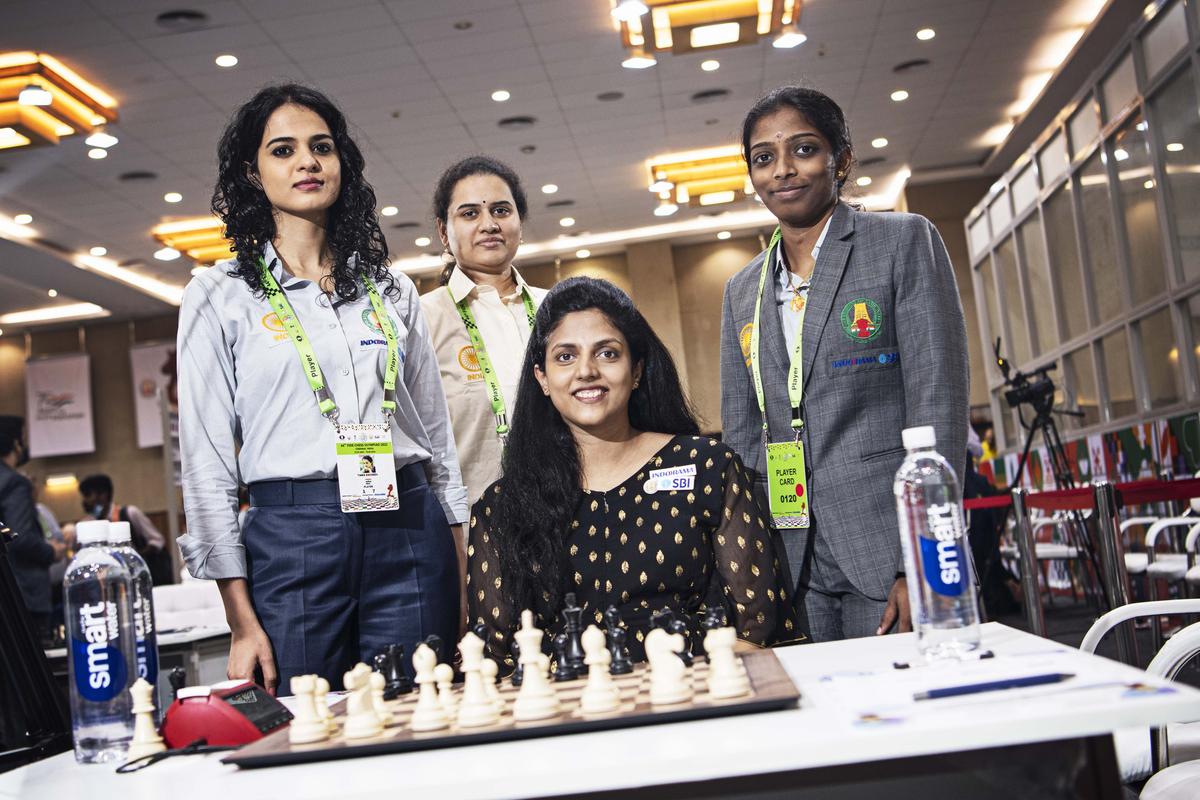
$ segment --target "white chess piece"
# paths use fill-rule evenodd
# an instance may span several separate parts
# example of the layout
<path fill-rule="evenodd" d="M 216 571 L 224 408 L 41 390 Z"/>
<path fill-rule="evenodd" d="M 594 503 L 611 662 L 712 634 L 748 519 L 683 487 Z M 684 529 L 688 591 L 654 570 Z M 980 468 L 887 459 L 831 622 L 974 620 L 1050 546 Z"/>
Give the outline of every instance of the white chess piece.
<path fill-rule="evenodd" d="M 411 721 L 412 730 L 419 732 L 438 730 L 449 727 L 450 720 L 437 695 L 435 671 L 437 657 L 433 650 L 423 643 L 417 646 L 413 656 L 413 663 L 415 671 L 415 681 L 419 687 L 418 701 L 414 709 Z"/>
<path fill-rule="evenodd" d="M 387 706 L 384 697 L 386 682 L 385 676 L 379 672 L 372 671 L 368 676 L 371 699 L 375 711 L 384 727 L 387 728 L 396 726 L 398 722 L 394 714 Z"/>
<path fill-rule="evenodd" d="M 678 656 L 685 646 L 683 638 L 680 634 L 670 634 L 659 628 L 655 628 L 646 635 L 644 643 L 647 658 L 650 668 L 650 701 L 653 706 L 678 704 L 690 700 L 693 695 L 693 690 L 686 666 Z"/>
<path fill-rule="evenodd" d="M 497 663 L 489 658 L 483 658 L 480 667 L 480 674 L 483 681 L 484 687 L 498 714 L 504 712 L 505 704 L 496 682 L 499 670 Z"/>
<path fill-rule="evenodd" d="M 383 725 L 372 704 L 369 679 L 370 669 L 366 668 L 365 672 L 358 667 L 366 665 L 359 665 L 344 674 L 344 685 L 349 694 L 347 700 L 347 715 L 344 732 L 346 739 L 362 739 L 377 736 L 383 732 Z"/>
<path fill-rule="evenodd" d="M 289 726 L 288 737 L 291 744 L 307 744 L 327 740 L 330 735 L 325 722 L 320 716 L 316 706 L 316 686 L 317 680 L 315 675 L 299 675 L 291 678 L 290 689 L 294 697 L 293 710 L 294 717 Z"/>
<path fill-rule="evenodd" d="M 749 679 L 739 657 L 735 654 L 736 632 L 734 628 L 727 626 L 708 630 L 704 639 L 704 646 L 709 665 L 707 684 L 709 695 L 715 699 L 729 699 L 743 696 L 750 693 L 752 689 Z"/>
<path fill-rule="evenodd" d="M 154 714 L 155 708 L 153 697 L 154 686 L 141 677 L 129 689 L 132 700 L 132 710 L 135 716 L 135 724 L 131 743 L 126 756 L 130 761 L 164 751 L 167 749 L 155 726 Z"/>
<path fill-rule="evenodd" d="M 453 692 L 453 686 L 454 668 L 449 664 L 443 663 L 437 665 L 434 670 L 434 675 L 438 692 L 438 698 L 448 717 L 452 719 L 457 716 L 458 708 L 458 701 Z"/>
<path fill-rule="evenodd" d="M 520 648 L 520 660 L 523 670 L 522 684 L 513 705 L 513 718 L 518 721 L 532 721 L 556 716 L 560 711 L 557 695 L 548 678 L 549 659 L 541 650 L 543 632 L 534 626 L 531 611 L 522 611 L 522 627 L 513 634 Z"/>
<path fill-rule="evenodd" d="M 461 668 L 464 675 L 464 685 L 462 699 L 458 712 L 457 723 L 460 728 L 482 727 L 494 724 L 499 721 L 499 714 L 492 699 L 486 690 L 481 672 L 483 657 L 484 642 L 473 632 L 468 632 L 459 643 L 459 650 L 462 656 Z"/>
<path fill-rule="evenodd" d="M 588 667 L 587 683 L 581 695 L 581 711 L 585 714 L 598 714 L 616 711 L 620 705 L 620 691 L 609 671 L 611 660 L 611 654 L 607 648 L 605 633 L 595 625 L 589 625 L 581 636 L 582 644 L 585 654 L 585 663 Z"/>
<path fill-rule="evenodd" d="M 338 726 L 328 702 L 328 695 L 330 688 L 329 681 L 322 677 L 317 677 L 315 683 L 314 704 L 318 715 L 325 725 L 328 733 L 332 735 L 337 733 Z"/>

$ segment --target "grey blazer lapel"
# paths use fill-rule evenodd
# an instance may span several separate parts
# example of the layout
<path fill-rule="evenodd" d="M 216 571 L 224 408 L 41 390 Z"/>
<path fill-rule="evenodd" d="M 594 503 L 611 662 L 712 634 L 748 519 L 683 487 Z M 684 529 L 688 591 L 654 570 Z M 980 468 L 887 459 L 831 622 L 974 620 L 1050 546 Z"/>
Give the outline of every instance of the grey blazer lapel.
<path fill-rule="evenodd" d="M 790 367 L 790 355 L 787 351 L 786 341 L 783 334 L 779 311 L 776 301 L 774 264 L 771 264 L 763 288 L 763 292 L 759 299 L 761 303 L 761 317 L 760 322 L 762 329 L 759 334 L 766 357 L 778 372 L 774 374 L 787 375 Z"/>
<path fill-rule="evenodd" d="M 833 303 L 841 283 L 852 248 L 852 235 L 854 231 L 854 210 L 844 203 L 839 203 L 830 219 L 828 231 L 819 253 L 812 281 L 813 290 L 804 321 L 804 382 L 808 383 L 817 354 L 820 341 L 832 310 Z"/>

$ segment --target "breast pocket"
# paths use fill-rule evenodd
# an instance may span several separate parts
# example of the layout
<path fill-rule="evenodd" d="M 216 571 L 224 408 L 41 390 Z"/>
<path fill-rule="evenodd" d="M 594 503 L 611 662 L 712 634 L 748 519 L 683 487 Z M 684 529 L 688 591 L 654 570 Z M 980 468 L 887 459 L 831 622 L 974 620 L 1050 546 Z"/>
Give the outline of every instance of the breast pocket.
<path fill-rule="evenodd" d="M 899 350 L 893 346 L 837 353 L 827 359 L 827 375 L 834 379 L 843 379 L 849 376 L 868 374 L 878 377 L 881 371 L 899 371 L 901 362 Z"/>

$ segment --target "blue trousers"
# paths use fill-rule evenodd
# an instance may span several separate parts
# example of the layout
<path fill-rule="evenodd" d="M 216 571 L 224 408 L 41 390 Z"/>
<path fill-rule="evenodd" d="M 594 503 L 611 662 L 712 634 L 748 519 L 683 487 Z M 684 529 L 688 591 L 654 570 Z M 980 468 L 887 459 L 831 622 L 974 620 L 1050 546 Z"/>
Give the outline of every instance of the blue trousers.
<path fill-rule="evenodd" d="M 252 599 L 259 619 L 273 646 L 281 694 L 290 694 L 290 677 L 314 673 L 326 678 L 335 690 L 342 688 L 342 675 L 360 661 L 368 662 L 388 645 L 396 642 L 405 646 L 405 669 L 412 675 L 411 656 L 417 643 L 430 634 L 438 634 L 448 646 L 457 640 L 459 613 L 458 569 L 454 544 L 448 522 L 419 465 L 409 465 L 398 471 L 399 511 L 343 514 L 339 505 L 336 481 L 272 481 L 250 485 L 251 507 L 242 526 Z"/>

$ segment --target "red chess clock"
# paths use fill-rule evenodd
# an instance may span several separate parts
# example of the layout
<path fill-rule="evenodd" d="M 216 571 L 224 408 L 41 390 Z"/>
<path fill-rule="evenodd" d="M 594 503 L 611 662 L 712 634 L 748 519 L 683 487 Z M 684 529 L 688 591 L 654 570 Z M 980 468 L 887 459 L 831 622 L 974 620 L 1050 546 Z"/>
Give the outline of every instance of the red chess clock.
<path fill-rule="evenodd" d="M 254 741 L 275 730 L 288 724 L 293 717 L 290 711 L 264 689 L 250 681 L 232 680 L 208 686 L 179 688 L 175 701 L 167 708 L 161 732 L 169 748 L 180 748 L 202 738 L 211 746 L 238 746 Z"/>

